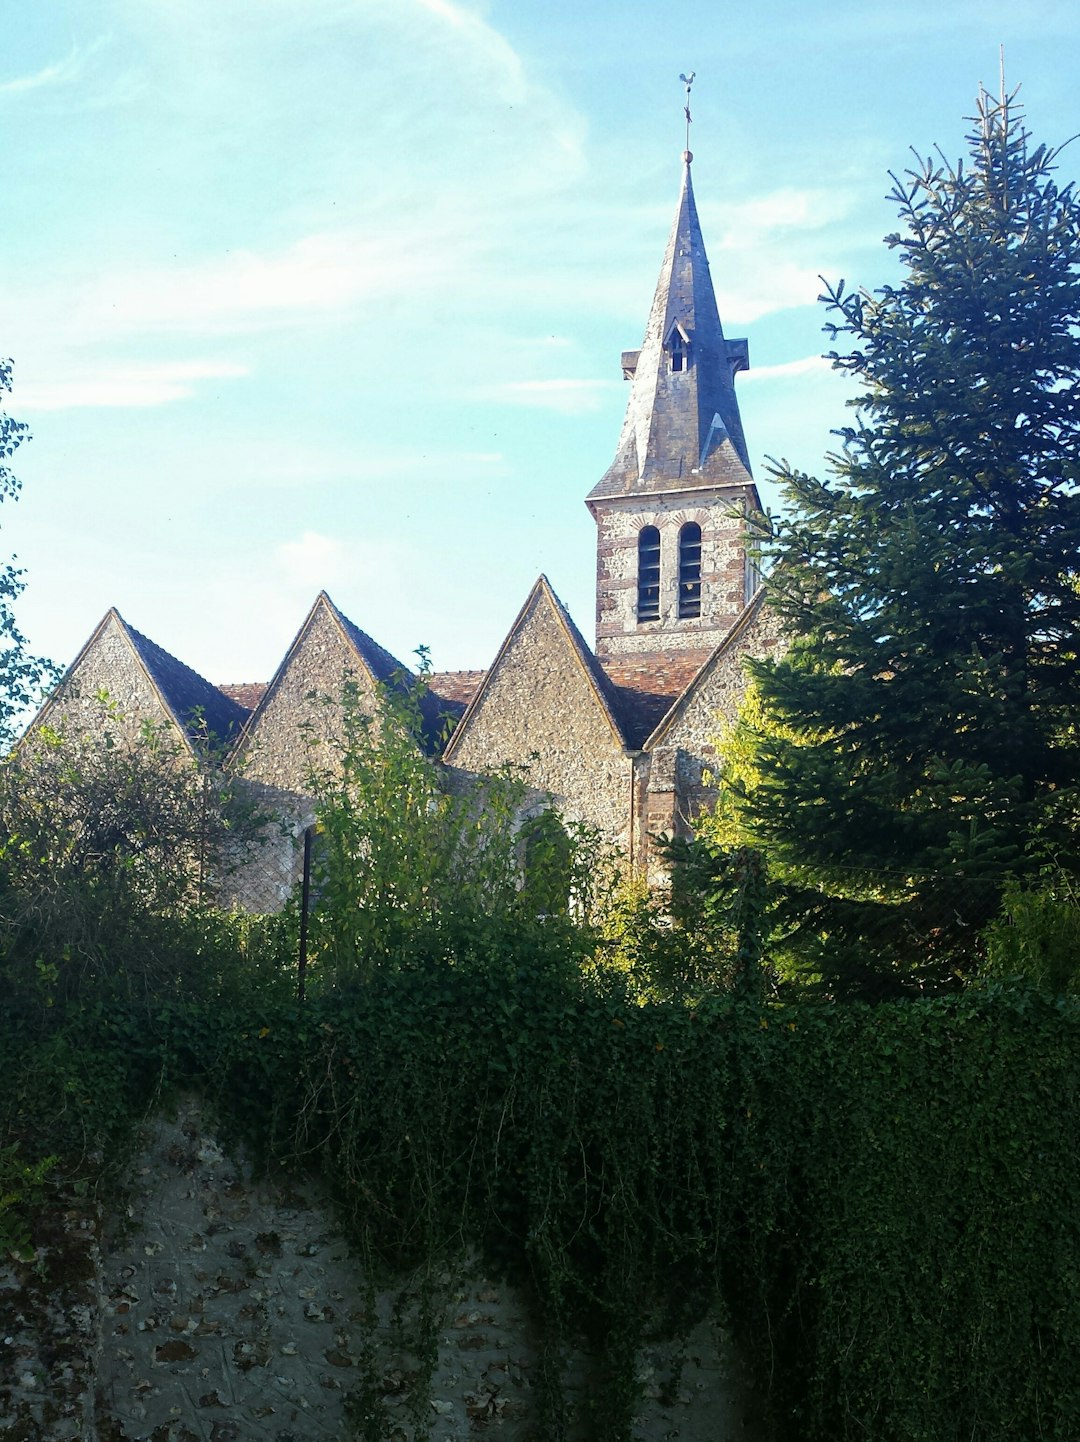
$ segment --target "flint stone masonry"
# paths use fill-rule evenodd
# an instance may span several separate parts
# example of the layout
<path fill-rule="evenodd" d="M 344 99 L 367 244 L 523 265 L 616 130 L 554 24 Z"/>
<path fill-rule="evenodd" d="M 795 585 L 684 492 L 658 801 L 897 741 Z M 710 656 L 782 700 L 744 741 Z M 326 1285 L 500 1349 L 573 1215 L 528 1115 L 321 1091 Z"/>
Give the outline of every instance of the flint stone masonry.
<path fill-rule="evenodd" d="M 110 723 L 118 736 L 133 739 L 144 722 L 159 726 L 169 725 L 173 719 L 125 636 L 118 619 L 110 614 L 69 674 L 53 693 L 38 720 L 74 734 L 100 734 L 102 722 L 102 703 L 98 696 L 104 692 L 111 708 Z"/>
<path fill-rule="evenodd" d="M 595 827 L 607 841 L 627 848 L 632 764 L 549 590 L 539 584 L 446 753 L 448 762 L 462 773 L 474 772 L 508 763 L 521 766 L 538 793 L 549 793 L 563 816 Z"/>
<path fill-rule="evenodd" d="M 207 1127 L 199 1106 L 189 1099 L 174 1117 L 154 1121 L 133 1171 L 129 1216 L 111 1221 L 102 1259 L 93 1214 L 75 1211 L 58 1216 L 47 1252 L 32 1267 L 0 1269 L 0 1435 L 10 1442 L 347 1442 L 356 1435 L 351 1410 L 360 1404 L 377 1409 L 386 1442 L 457 1442 L 488 1435 L 514 1442 L 544 1442 L 537 1431 L 536 1384 L 541 1365 L 536 1329 L 518 1292 L 469 1263 L 437 1277 L 441 1310 L 434 1367 L 427 1380 L 409 1346 L 409 1320 L 416 1293 L 408 1277 L 375 1293 L 377 1336 L 368 1334 L 367 1284 L 316 1185 L 280 1175 L 255 1180 L 242 1154 L 230 1155 Z M 636 1442 L 754 1442 L 760 1434 L 739 1363 L 723 1331 L 705 1322 L 680 1341 L 651 1344 L 638 1359 L 643 1402 L 634 1429 Z M 589 1357 L 571 1354 L 565 1379 L 572 1442 L 588 1442 Z"/>
<path fill-rule="evenodd" d="M 317 603 L 244 735 L 231 763 L 246 779 L 289 793 L 302 795 L 309 790 L 307 777 L 312 764 L 333 768 L 335 743 L 342 737 L 341 694 L 346 681 L 355 685 L 360 708 L 375 711 L 378 681 L 356 652 L 331 606 Z"/>
<path fill-rule="evenodd" d="M 717 764 L 716 743 L 726 728 L 733 724 L 746 691 L 745 661 L 751 657 L 760 658 L 777 654 L 785 648 L 779 621 L 760 594 L 740 629 L 731 636 L 729 643 L 706 664 L 696 681 L 666 719 L 654 739 L 656 749 L 675 754 L 674 785 L 685 826 L 691 826 L 704 807 L 715 802 L 717 790 L 706 781 L 706 773 Z"/>
<path fill-rule="evenodd" d="M 311 798 L 256 782 L 242 776 L 235 783 L 244 800 L 261 817 L 266 818 L 255 844 L 233 859 L 217 882 L 216 895 L 218 903 L 227 910 L 241 910 L 256 914 L 275 914 L 284 907 L 302 877 L 303 863 L 303 833 L 316 819 L 315 806 Z"/>

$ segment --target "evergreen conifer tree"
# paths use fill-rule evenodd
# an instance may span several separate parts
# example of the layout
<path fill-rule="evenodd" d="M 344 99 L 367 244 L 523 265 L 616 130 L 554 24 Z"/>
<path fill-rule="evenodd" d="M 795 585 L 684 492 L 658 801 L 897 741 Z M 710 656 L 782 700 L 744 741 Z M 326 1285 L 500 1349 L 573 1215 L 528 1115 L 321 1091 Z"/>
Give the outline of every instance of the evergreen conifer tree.
<path fill-rule="evenodd" d="M 813 966 L 876 994 L 931 976 L 936 982 L 972 963 L 977 933 L 996 909 L 1005 879 L 1030 876 L 1047 864 L 1080 870 L 1080 199 L 1053 179 L 1058 151 L 1032 143 L 1013 97 L 982 94 L 969 140 L 969 164 L 920 159 L 892 185 L 902 227 L 885 242 L 900 253 L 902 279 L 873 293 L 829 289 L 834 365 L 859 383 L 856 424 L 844 429 L 824 480 L 780 466 L 776 471 L 788 505 L 763 546 L 772 564 L 769 588 L 793 644 L 786 656 L 753 667 L 762 710 L 744 728 L 736 809 L 741 838 L 764 848 L 795 930 L 818 939 Z"/>

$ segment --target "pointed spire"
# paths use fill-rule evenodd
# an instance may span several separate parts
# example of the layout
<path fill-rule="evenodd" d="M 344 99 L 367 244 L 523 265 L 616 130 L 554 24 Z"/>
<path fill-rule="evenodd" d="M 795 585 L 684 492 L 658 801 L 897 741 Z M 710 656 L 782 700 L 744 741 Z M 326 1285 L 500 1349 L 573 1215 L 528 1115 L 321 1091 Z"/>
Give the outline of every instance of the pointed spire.
<path fill-rule="evenodd" d="M 752 484 L 748 455 L 734 385 L 734 373 L 749 366 L 746 340 L 727 341 L 721 326 L 693 192 L 690 151 L 684 152 L 682 187 L 641 350 L 623 354 L 624 374 L 634 382 L 614 462 L 591 494 L 589 500 L 620 494 L 658 493 Z"/>

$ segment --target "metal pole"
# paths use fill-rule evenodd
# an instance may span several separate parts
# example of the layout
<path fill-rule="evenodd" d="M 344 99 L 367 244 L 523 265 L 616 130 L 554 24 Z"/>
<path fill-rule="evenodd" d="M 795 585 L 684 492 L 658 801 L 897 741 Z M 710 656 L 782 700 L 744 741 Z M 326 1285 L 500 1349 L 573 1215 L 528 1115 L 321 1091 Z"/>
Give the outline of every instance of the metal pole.
<path fill-rule="evenodd" d="M 309 825 L 304 832 L 302 887 L 298 968 L 298 1001 L 303 1004 L 306 994 L 306 981 L 311 862 L 313 839 L 315 828 Z"/>

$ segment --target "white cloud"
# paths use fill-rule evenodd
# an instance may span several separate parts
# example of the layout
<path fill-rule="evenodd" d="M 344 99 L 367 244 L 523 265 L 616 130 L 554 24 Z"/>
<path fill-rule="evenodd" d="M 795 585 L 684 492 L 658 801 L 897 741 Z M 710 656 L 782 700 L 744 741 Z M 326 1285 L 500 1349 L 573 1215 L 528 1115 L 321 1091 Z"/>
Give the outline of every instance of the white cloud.
<path fill-rule="evenodd" d="M 519 104 L 528 97 L 531 89 L 521 59 L 504 37 L 473 11 L 451 0 L 416 0 L 419 8 L 443 21 L 466 42 L 473 53 L 474 63 L 478 61 L 490 69 L 493 78 L 497 83 L 497 93 L 510 104 Z"/>
<path fill-rule="evenodd" d="M 482 395 L 474 392 L 474 397 L 494 402 L 539 408 L 569 415 L 582 414 L 600 409 L 604 394 L 619 386 L 618 381 L 565 378 L 511 382 L 484 389 Z"/>
<path fill-rule="evenodd" d="M 751 384 L 757 382 L 803 376 L 831 371 L 831 363 L 821 355 L 810 355 L 796 360 L 758 367 L 752 367 L 739 379 L 742 385 Z"/>
<path fill-rule="evenodd" d="M 436 245 L 429 238 L 411 246 L 396 234 L 366 236 L 345 233 L 310 235 L 277 252 L 236 251 L 223 258 L 166 268 L 151 268 L 102 276 L 83 299 L 79 319 L 87 333 L 177 331 L 215 334 L 256 329 L 350 308 L 359 302 L 397 293 L 404 289 L 442 288 L 456 259 L 454 237 L 444 234 Z"/>
<path fill-rule="evenodd" d="M 752 323 L 779 311 L 816 304 L 823 287 L 819 269 L 771 259 L 769 255 L 758 252 L 729 267 L 725 286 L 717 286 L 717 302 L 727 330 L 731 324 Z"/>
<path fill-rule="evenodd" d="M 0 80 L 0 97 L 19 95 L 46 87 L 69 84 L 80 77 L 89 61 L 105 42 L 102 37 L 83 48 L 73 45 L 69 54 L 64 59 L 45 66 L 36 72 L 6 80 Z"/>
<path fill-rule="evenodd" d="M 54 375 L 48 380 L 17 381 L 13 388 L 14 402 L 18 410 L 29 412 L 58 411 L 79 408 L 156 407 L 193 396 L 198 381 L 242 378 L 248 374 L 246 367 L 230 363 L 202 361 L 181 361 L 138 364 L 126 367 L 103 367 L 73 375 Z"/>
<path fill-rule="evenodd" d="M 346 578 L 348 571 L 348 560 L 346 548 L 339 540 L 311 531 L 305 531 L 297 540 L 283 543 L 277 548 L 276 559 L 289 585 L 321 589 L 335 585 Z"/>
<path fill-rule="evenodd" d="M 792 187 L 788 186 L 741 200 L 729 200 L 723 205 L 701 205 L 702 222 L 710 238 L 709 250 L 743 252 L 751 245 L 774 236 L 782 238 L 785 244 L 790 243 L 789 231 L 816 231 L 847 218 L 853 209 L 854 199 L 838 187 Z"/>

